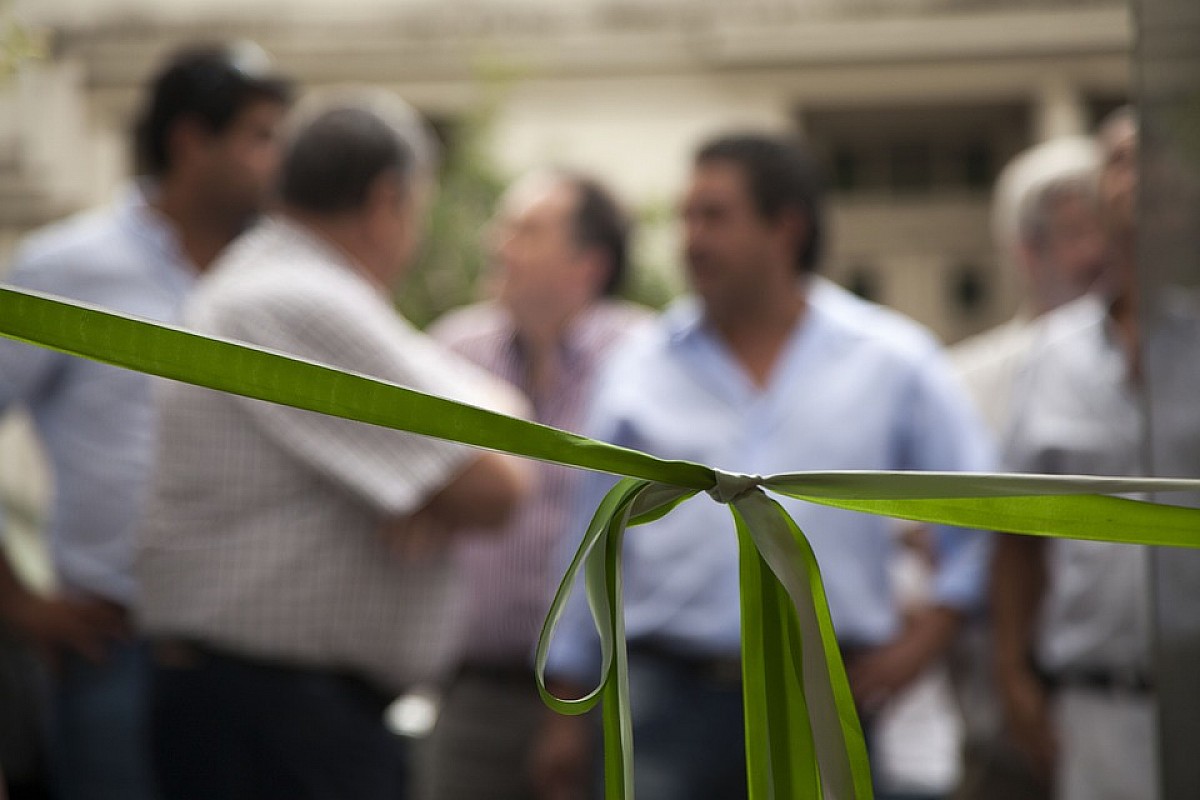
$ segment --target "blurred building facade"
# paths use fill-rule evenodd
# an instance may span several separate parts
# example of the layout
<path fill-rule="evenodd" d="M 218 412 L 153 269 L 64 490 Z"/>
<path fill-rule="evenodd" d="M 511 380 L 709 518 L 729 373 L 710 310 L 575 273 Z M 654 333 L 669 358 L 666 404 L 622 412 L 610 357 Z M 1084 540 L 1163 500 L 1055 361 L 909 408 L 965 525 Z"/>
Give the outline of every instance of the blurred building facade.
<path fill-rule="evenodd" d="M 4 262 L 15 238 L 32 227 L 106 197 L 127 172 L 127 132 L 139 86 L 164 52 L 182 41 L 248 37 L 256 40 L 307 87 L 363 80 L 392 86 L 448 131 L 483 107 L 491 110 L 488 150 L 510 172 L 552 161 L 595 170 L 638 204 L 669 209 L 686 173 L 688 152 L 698 139 L 720 127 L 753 126 L 801 130 L 827 159 L 834 188 L 833 239 L 826 270 L 846 286 L 912 314 L 951 342 L 1006 317 L 1014 310 L 1015 286 L 996 264 L 987 227 L 991 179 L 1008 158 L 1028 144 L 1054 134 L 1081 132 L 1127 96 L 1129 84 L 1131 32 L 1128 6 L 1120 0 L 701 0 L 472 0 L 450 4 L 420 0 L 65 0 L 16 0 L 17 17 L 50 33 L 51 56 L 0 90 L 0 257 Z M 654 263 L 674 266 L 670 230 L 660 230 L 647 245 Z"/>

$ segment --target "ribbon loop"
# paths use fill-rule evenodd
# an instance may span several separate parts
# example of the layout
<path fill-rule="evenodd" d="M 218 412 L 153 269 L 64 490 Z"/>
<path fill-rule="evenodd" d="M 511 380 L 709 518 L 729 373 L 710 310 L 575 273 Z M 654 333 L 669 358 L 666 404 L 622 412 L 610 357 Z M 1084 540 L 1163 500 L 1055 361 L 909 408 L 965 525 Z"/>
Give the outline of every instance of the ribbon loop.
<path fill-rule="evenodd" d="M 706 491 L 717 503 L 729 504 L 745 493 L 761 485 L 764 480 L 762 476 L 727 472 L 713 468 L 715 484 Z"/>

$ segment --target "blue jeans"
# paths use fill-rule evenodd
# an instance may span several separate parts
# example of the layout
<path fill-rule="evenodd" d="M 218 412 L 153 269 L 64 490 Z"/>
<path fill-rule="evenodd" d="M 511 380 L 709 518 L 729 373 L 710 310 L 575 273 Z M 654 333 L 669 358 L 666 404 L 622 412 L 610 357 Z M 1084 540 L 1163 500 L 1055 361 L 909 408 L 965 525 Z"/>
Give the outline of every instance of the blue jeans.
<path fill-rule="evenodd" d="M 636 645 L 629 650 L 630 701 L 633 720 L 635 796 L 657 800 L 736 800 L 747 796 L 742 688 L 739 681 L 707 676 L 684 661 L 637 649 Z M 876 788 L 877 800 L 927 800 L 921 795 L 891 795 Z M 873 725 L 870 719 L 861 720 L 870 746 Z"/>
<path fill-rule="evenodd" d="M 163 797 L 169 800 L 283 800 L 402 800 L 405 796 L 404 742 L 385 728 L 383 714 L 391 698 L 352 677 L 330 671 L 273 664 L 176 643 L 170 661 L 162 659 L 163 646 L 158 647 L 153 673 L 153 726 L 155 762 Z"/>
<path fill-rule="evenodd" d="M 102 663 L 96 664 L 77 655 L 64 654 L 51 693 L 49 757 L 51 778 L 55 796 L 61 800 L 106 800 L 113 797 L 128 800 L 153 800 L 155 796 L 150 759 L 147 704 L 149 659 L 144 641 L 117 642 L 109 647 Z"/>
<path fill-rule="evenodd" d="M 746 770 L 741 685 L 736 682 L 709 680 L 684 663 L 632 649 L 629 654 L 629 671 L 635 759 L 635 797 L 659 800 L 733 800 L 746 797 Z"/>

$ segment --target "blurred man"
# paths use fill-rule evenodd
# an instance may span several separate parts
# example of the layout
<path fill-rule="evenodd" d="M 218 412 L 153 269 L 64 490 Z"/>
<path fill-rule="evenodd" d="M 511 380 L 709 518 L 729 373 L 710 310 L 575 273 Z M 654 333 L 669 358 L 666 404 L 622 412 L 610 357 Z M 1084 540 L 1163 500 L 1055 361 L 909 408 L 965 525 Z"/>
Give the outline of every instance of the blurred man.
<path fill-rule="evenodd" d="M 990 465 L 986 440 L 933 337 L 905 318 L 858 299 L 814 275 L 824 240 L 824 210 L 814 166 L 805 152 L 787 139 L 751 134 L 716 138 L 699 148 L 682 206 L 686 265 L 693 294 L 671 306 L 654 327 L 619 347 L 600 378 L 588 433 L 668 458 L 693 460 L 753 475 L 812 469 L 982 469 Z M 706 497 L 686 502 L 664 519 L 633 531 L 626 541 L 624 584 L 638 795 L 659 800 L 745 797 L 746 783 L 740 672 L 740 620 L 736 539 L 727 510 Z M 987 539 L 960 531 L 937 531 L 941 554 L 932 604 L 903 628 L 887 574 L 894 547 L 887 520 L 783 500 L 815 549 L 858 706 L 867 721 L 948 645 L 964 611 L 978 602 Z M 578 594 L 552 651 L 550 672 L 563 691 L 578 692 L 594 682 L 600 658 L 590 619 Z M 548 724 L 538 763 L 541 784 L 547 797 L 571 797 L 585 770 L 578 718 L 556 717 Z M 606 484 L 585 479 L 589 511 Z"/>
<path fill-rule="evenodd" d="M 1147 548 L 1112 543 L 999 537 L 992 584 L 997 674 L 1009 726 L 1019 745 L 1054 782 L 1058 798 L 1147 800 L 1159 796 L 1154 708 Z M 1097 134 L 1103 158 L 1098 192 L 1110 263 L 1098 290 L 1050 314 L 1018 382 L 1007 449 L 1010 466 L 1016 470 L 1072 474 L 1189 476 L 1197 474 L 1196 444 L 1200 439 L 1200 418 L 1194 412 L 1200 381 L 1193 359 L 1200 344 L 1200 314 L 1194 296 L 1180 290 L 1138 299 L 1139 273 L 1146 269 L 1136 263 L 1137 122 L 1131 111 L 1123 110 L 1109 119 Z M 1151 392 L 1146 385 L 1147 363 L 1158 378 Z"/>
<path fill-rule="evenodd" d="M 400 744 L 384 726 L 383 713 L 392 698 L 413 684 L 442 678 L 456 642 L 454 586 L 446 530 L 501 525 L 527 490 L 528 472 L 516 458 L 175 383 L 161 392 L 160 460 L 137 566 L 143 585 L 141 613 L 154 643 L 153 733 L 160 780 L 166 798 L 316 797 L 396 800 L 404 795 Z M 282 214 L 243 238 L 200 285 L 186 307 L 185 322 L 202 332 L 244 340 L 453 398 L 520 414 L 524 407 L 515 391 L 423 337 L 394 312 L 389 291 L 408 265 L 422 229 L 433 161 L 431 141 L 415 114 L 395 96 L 379 91 L 335 98 L 300 117 L 287 145 L 281 175 Z"/>
<path fill-rule="evenodd" d="M 149 381 L 146 376 L 0 339 L 0 408 L 21 402 L 28 408 L 52 468 L 55 487 L 48 525 L 57 589 L 53 596 L 41 597 L 21 584 L 6 561 L 0 559 L 0 610 L 6 620 L 54 657 L 50 763 L 59 797 L 140 798 L 151 796 L 144 708 L 145 652 L 131 632 L 128 609 L 134 599 L 133 540 L 151 467 L 155 423 Z M 286 83 L 268 73 L 265 54 L 254 45 L 189 49 L 174 56 L 154 80 L 137 123 L 134 147 L 142 178 L 115 207 L 78 216 L 34 235 L 19 252 L 10 283 L 158 320 L 173 321 L 192 282 L 261 211 L 273 181 L 278 160 L 277 131 L 290 92 Z"/>
<path fill-rule="evenodd" d="M 992 214 L 995 244 L 1004 265 L 1018 273 L 1024 293 L 1023 305 L 1012 320 L 959 344 L 951 353 L 976 403 L 997 438 L 1003 437 L 1012 420 L 1014 382 L 1020 367 L 1037 345 L 1039 328 L 1036 319 L 1097 285 L 1105 264 L 1105 241 L 1097 208 L 1098 147 L 1090 137 L 1065 137 L 1038 144 L 1015 157 L 1000 174 L 994 194 Z M 993 678 L 990 628 L 981 619 L 968 627 L 956 652 L 956 675 L 965 726 L 963 775 L 957 795 L 962 800 L 1023 798 L 1031 800 L 1049 795 L 1045 771 L 1032 769 L 1023 753 L 1014 749 L 1004 731 Z"/>
<path fill-rule="evenodd" d="M 1036 339 L 1035 319 L 1095 287 L 1105 267 L 1105 239 L 1098 215 L 1096 187 L 1100 157 L 1095 142 L 1089 137 L 1062 137 L 1033 146 L 1013 159 L 1001 173 L 994 192 L 992 212 L 993 239 L 1004 266 L 1017 273 L 1024 299 L 1014 319 L 957 345 L 951 353 L 984 417 L 996 435 L 1002 435 L 1009 422 L 1014 376 Z"/>
<path fill-rule="evenodd" d="M 532 401 L 536 421 L 567 430 L 579 430 L 597 369 L 615 342 L 649 317 L 643 309 L 610 299 L 619 286 L 627 264 L 628 221 L 610 194 L 594 180 L 567 172 L 536 173 L 515 184 L 502 198 L 493 231 L 497 300 L 453 312 L 436 324 L 431 333 L 454 350 L 521 389 Z M 457 555 L 471 592 L 468 633 L 461 666 L 446 690 L 432 745 L 432 796 L 435 800 L 533 798 L 528 768 L 531 741 L 546 710 L 537 693 L 530 659 L 549 604 L 559 543 L 571 522 L 580 471 L 539 463 L 538 490 L 521 508 L 502 537 L 463 538 Z"/>

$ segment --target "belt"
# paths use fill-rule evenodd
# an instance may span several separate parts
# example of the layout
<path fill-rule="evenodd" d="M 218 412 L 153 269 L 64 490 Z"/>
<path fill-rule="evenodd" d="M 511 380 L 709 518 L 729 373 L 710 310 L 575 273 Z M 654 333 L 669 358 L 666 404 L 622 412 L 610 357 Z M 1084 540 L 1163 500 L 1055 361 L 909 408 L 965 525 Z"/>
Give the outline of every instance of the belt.
<path fill-rule="evenodd" d="M 740 686 L 742 678 L 740 655 L 707 655 L 682 653 L 670 646 L 653 639 L 630 642 L 627 649 L 631 655 L 640 655 L 671 663 L 698 679 L 706 682 L 729 686 Z M 855 661 L 876 649 L 875 645 L 859 645 L 852 643 L 839 643 L 839 649 L 847 669 Z"/>
<path fill-rule="evenodd" d="M 501 662 L 491 663 L 471 660 L 461 663 L 458 669 L 458 676 L 464 678 L 473 678 L 493 683 L 516 683 L 534 685 L 534 670 L 530 664 L 522 662 L 505 663 Z"/>
<path fill-rule="evenodd" d="M 381 712 L 389 706 L 400 692 L 387 692 L 349 670 L 342 668 L 292 664 L 283 660 L 242 655 L 194 638 L 170 636 L 159 636 L 150 638 L 151 658 L 156 666 L 169 670 L 190 670 L 223 665 L 232 665 L 226 668 L 249 670 L 262 674 L 276 675 L 283 679 L 288 676 L 329 680 L 348 687 L 378 707 Z"/>
<path fill-rule="evenodd" d="M 741 662 L 740 655 L 710 655 L 682 653 L 671 647 L 655 640 L 638 640 L 628 644 L 629 655 L 646 657 L 656 660 L 666 662 L 687 673 L 690 677 L 708 683 L 731 687 L 741 685 Z"/>
<path fill-rule="evenodd" d="M 1038 668 L 1038 675 L 1048 691 L 1057 691 L 1065 689 L 1079 689 L 1099 692 L 1137 694 L 1149 694 L 1155 689 L 1152 677 L 1146 671 L 1136 668 L 1123 669 L 1099 667 L 1071 667 L 1050 671 Z"/>

